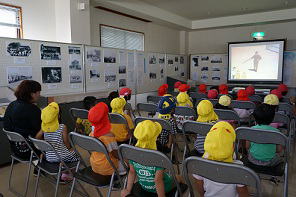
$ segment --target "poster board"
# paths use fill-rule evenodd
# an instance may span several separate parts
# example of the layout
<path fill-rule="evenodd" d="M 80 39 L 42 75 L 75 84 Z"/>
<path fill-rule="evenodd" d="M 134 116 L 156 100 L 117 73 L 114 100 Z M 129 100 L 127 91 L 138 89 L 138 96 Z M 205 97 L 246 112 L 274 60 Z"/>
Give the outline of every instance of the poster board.
<path fill-rule="evenodd" d="M 4 38 L 0 38 L 0 86 L 8 86 L 14 89 L 25 79 L 30 79 L 38 81 L 42 86 L 41 96 L 47 96 L 62 95 L 74 93 L 80 93 L 84 92 L 84 79 L 83 56 L 83 46 L 81 45 L 70 44 L 51 42 L 18 39 Z"/>

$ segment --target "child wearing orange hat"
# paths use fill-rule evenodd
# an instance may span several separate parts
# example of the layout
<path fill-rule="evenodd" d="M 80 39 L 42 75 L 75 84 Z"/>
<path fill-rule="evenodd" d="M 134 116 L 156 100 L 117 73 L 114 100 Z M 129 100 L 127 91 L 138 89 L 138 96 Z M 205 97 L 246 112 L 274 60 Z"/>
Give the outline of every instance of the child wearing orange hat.
<path fill-rule="evenodd" d="M 220 85 L 219 86 L 219 94 L 226 95 L 228 94 L 228 86 L 226 84 L 222 84 Z"/>
<path fill-rule="evenodd" d="M 158 89 L 158 96 L 164 96 L 166 93 L 167 95 L 168 85 L 169 84 L 165 84 L 161 85 Z"/>
<path fill-rule="evenodd" d="M 97 138 L 105 145 L 109 154 L 111 160 L 118 169 L 122 172 L 123 170 L 122 166 L 119 163 L 118 155 L 117 153 L 118 147 L 115 136 L 111 132 L 111 126 L 108 115 L 108 107 L 105 103 L 101 102 L 89 110 L 88 118 L 91 123 L 93 127 L 93 131 L 90 134 L 90 136 Z M 92 151 L 90 159 L 90 163 L 93 171 L 99 174 L 104 175 L 113 175 L 114 170 L 104 154 L 105 153 L 93 152 Z"/>
<path fill-rule="evenodd" d="M 200 84 L 198 87 L 198 93 L 201 93 L 206 94 L 207 92 L 207 86 L 204 84 Z"/>

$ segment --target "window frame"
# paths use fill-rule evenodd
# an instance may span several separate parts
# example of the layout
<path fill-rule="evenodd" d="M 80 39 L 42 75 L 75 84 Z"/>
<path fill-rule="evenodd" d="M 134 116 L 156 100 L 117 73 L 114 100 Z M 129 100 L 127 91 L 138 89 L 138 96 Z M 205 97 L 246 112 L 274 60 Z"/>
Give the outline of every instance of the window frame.
<path fill-rule="evenodd" d="M 18 9 L 19 11 L 19 22 L 20 26 L 21 27 L 17 28 L 17 37 L 18 39 L 22 39 L 23 37 L 23 23 L 22 18 L 23 20 L 22 13 L 22 7 L 10 4 L 0 2 L 1 7 L 2 6 L 5 6 Z"/>
<path fill-rule="evenodd" d="M 108 27 L 116 29 L 130 32 L 134 33 L 138 33 L 143 35 L 143 51 L 145 51 L 145 33 L 143 32 L 136 31 L 123 28 L 113 26 L 104 24 L 100 24 L 99 26 L 100 34 L 100 47 L 104 47 L 102 45 L 102 27 Z M 134 49 L 122 49 L 125 50 L 136 50 Z M 120 49 L 122 48 L 118 48 L 116 49 Z M 105 47 L 108 48 L 110 47 Z"/>

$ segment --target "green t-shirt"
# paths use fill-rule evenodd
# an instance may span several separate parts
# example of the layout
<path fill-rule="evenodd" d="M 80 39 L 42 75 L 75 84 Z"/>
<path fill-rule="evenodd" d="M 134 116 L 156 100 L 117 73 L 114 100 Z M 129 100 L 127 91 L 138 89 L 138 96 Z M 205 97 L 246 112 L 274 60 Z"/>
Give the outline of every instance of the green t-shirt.
<path fill-rule="evenodd" d="M 156 193 L 156 189 L 155 180 L 154 182 L 156 171 L 161 170 L 163 170 L 163 168 L 147 166 L 145 166 L 130 160 L 130 163 L 134 168 L 136 172 L 138 179 L 139 183 L 142 187 L 145 190 L 149 192 Z M 173 181 L 171 176 L 170 176 L 166 173 L 164 173 L 163 179 L 166 193 L 171 191 Z"/>
<path fill-rule="evenodd" d="M 253 158 L 254 158 L 261 161 L 269 161 L 275 157 L 276 151 L 276 145 L 274 144 L 258 144 L 251 142 L 250 150 L 249 151 Z M 279 131 L 279 130 L 271 126 L 267 125 L 257 125 L 252 127 L 252 128 L 259 129 L 270 130 L 275 131 Z"/>

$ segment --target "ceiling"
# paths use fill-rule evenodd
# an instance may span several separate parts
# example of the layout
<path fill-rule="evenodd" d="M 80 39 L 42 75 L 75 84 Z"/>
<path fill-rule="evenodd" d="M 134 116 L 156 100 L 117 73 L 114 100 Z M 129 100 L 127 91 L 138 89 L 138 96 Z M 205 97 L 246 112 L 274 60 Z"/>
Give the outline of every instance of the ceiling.
<path fill-rule="evenodd" d="M 292 8 L 296 8 L 296 0 L 141 0 L 141 1 L 154 6 L 175 14 L 181 16 L 190 20 L 196 20 L 228 16 L 237 15 L 248 14 L 252 13 L 279 10 Z"/>

